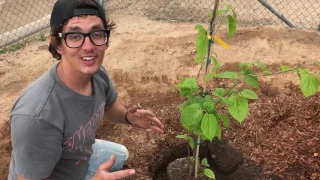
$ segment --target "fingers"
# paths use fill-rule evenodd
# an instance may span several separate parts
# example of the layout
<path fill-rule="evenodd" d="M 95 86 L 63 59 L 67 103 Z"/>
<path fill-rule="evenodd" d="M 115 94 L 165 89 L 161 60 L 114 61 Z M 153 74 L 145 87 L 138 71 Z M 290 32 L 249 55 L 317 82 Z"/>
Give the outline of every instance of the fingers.
<path fill-rule="evenodd" d="M 116 160 L 115 155 L 112 155 L 108 161 L 99 166 L 99 170 L 95 175 L 96 179 L 107 179 L 114 180 L 119 179 L 130 176 L 135 174 L 135 170 L 133 169 L 122 170 L 110 173 L 111 172 L 108 172 L 110 168 L 114 165 L 115 161 Z"/>
<path fill-rule="evenodd" d="M 155 114 L 148 110 L 141 110 L 138 112 L 142 114 L 140 115 L 147 117 L 148 116 L 153 117 L 157 116 Z"/>
<path fill-rule="evenodd" d="M 157 133 L 163 133 L 163 130 L 160 128 L 156 126 L 151 126 L 150 129 Z"/>
<path fill-rule="evenodd" d="M 109 175 L 110 175 L 112 180 L 115 179 L 119 179 L 130 176 L 135 174 L 135 170 L 133 169 L 125 169 L 127 170 L 122 170 L 110 173 Z"/>
<path fill-rule="evenodd" d="M 158 127 L 162 129 L 164 128 L 164 126 L 158 118 L 154 117 L 149 117 L 151 118 L 147 118 L 151 121 L 151 125 L 154 126 Z"/>
<path fill-rule="evenodd" d="M 114 164 L 116 159 L 115 156 L 116 155 L 112 155 L 109 160 L 99 166 L 100 171 L 101 170 L 105 170 L 108 171 Z"/>
<path fill-rule="evenodd" d="M 137 111 L 138 107 L 136 106 L 132 106 L 134 107 L 128 108 L 128 112 L 132 114 L 133 114 Z"/>

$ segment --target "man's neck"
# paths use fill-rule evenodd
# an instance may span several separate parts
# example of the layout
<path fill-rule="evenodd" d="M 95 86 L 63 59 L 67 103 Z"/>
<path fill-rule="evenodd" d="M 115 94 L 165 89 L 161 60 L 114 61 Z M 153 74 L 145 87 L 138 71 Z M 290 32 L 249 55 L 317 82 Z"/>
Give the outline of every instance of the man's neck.
<path fill-rule="evenodd" d="M 87 96 L 91 96 L 92 94 L 93 89 L 92 88 L 92 84 L 91 79 L 92 75 L 88 75 L 82 74 L 69 65 L 68 63 L 64 62 L 61 61 L 58 65 L 57 69 L 57 73 L 60 80 L 68 87 L 74 91 L 80 94 Z"/>

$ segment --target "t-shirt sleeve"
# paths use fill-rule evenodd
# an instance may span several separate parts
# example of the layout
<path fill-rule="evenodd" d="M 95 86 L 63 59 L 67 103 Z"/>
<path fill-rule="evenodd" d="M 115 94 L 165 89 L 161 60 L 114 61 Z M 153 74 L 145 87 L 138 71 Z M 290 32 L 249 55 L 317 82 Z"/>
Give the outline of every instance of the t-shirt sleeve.
<path fill-rule="evenodd" d="M 106 70 L 102 65 L 101 67 L 103 75 L 103 78 L 105 82 L 107 87 L 106 88 L 105 92 L 106 102 L 106 106 L 110 106 L 111 105 L 116 101 L 118 94 Z"/>
<path fill-rule="evenodd" d="M 13 150 L 12 154 L 14 162 L 15 170 L 16 174 L 25 178 L 32 179 L 41 179 L 48 178 L 51 174 L 56 164 L 59 160 L 61 156 L 62 152 L 62 132 L 58 129 L 49 123 L 38 118 L 33 116 L 21 115 L 11 115 L 11 135 Z"/>

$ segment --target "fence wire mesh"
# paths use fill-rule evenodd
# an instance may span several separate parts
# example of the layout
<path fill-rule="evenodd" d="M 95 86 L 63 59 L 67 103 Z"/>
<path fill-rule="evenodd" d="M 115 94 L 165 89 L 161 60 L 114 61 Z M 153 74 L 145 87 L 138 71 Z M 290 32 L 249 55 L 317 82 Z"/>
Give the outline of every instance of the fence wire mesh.
<path fill-rule="evenodd" d="M 284 23 L 269 10 L 258 1 L 265 1 L 278 12 L 299 28 L 306 29 L 319 30 L 320 16 L 320 0 L 221 0 L 220 7 L 222 8 L 229 4 L 234 8 L 238 15 L 238 26 L 245 26 L 268 25 L 279 25 Z M 118 15 L 142 15 L 157 20 L 185 21 L 192 22 L 208 22 L 210 13 L 214 6 L 214 0 L 99 0 L 107 10 L 107 14 Z M 56 0 L 0 0 L 0 47 L 4 47 L 20 40 L 25 37 L 32 35 L 48 27 L 49 26 L 50 12 Z"/>

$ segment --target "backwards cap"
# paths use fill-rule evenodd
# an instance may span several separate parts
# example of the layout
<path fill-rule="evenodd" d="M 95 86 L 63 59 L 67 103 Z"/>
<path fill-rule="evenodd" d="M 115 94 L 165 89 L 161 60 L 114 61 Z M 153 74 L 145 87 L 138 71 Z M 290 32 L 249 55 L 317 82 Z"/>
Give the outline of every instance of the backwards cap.
<path fill-rule="evenodd" d="M 84 15 L 95 15 L 101 18 L 104 23 L 106 23 L 106 20 L 104 8 L 97 1 L 93 0 L 86 0 L 88 1 L 92 1 L 96 4 L 97 8 L 92 7 L 80 8 L 75 9 L 74 4 L 76 0 L 57 0 L 53 8 L 51 15 L 50 24 L 51 28 L 54 27 L 59 27 L 66 21 L 71 18 L 75 16 Z"/>

